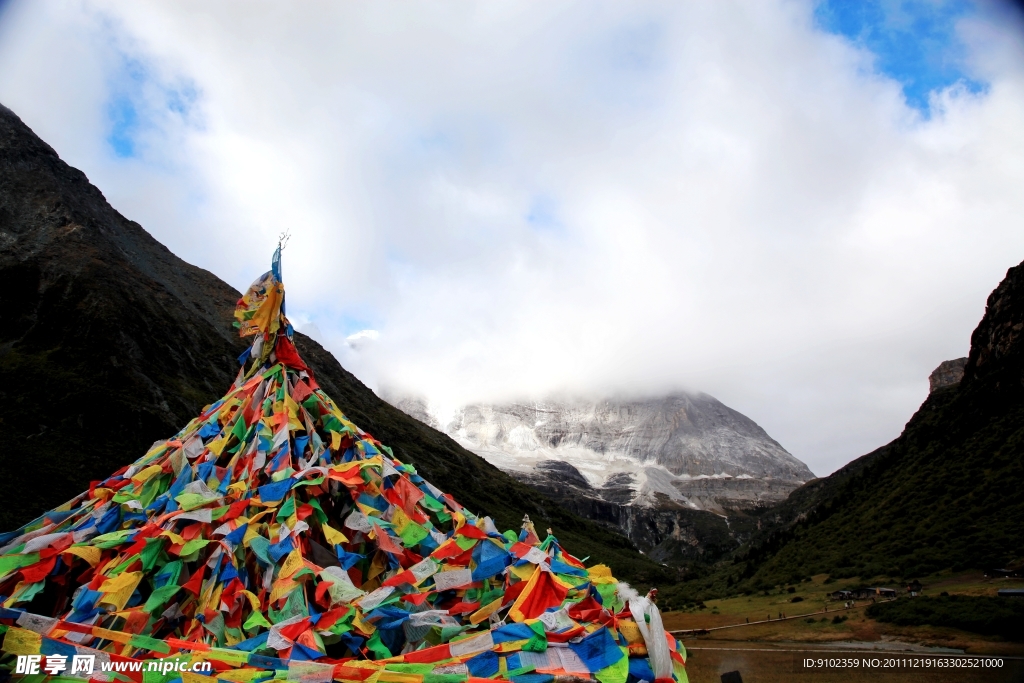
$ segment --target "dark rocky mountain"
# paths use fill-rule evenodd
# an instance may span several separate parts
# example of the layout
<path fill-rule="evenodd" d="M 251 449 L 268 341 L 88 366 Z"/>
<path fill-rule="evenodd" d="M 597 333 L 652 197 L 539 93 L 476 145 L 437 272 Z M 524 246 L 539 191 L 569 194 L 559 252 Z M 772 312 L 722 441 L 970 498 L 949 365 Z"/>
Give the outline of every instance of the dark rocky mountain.
<path fill-rule="evenodd" d="M 959 361 L 946 361 L 933 374 L 933 390 L 896 440 L 856 460 L 830 476 L 801 486 L 784 502 L 761 513 L 755 533 L 729 566 L 719 568 L 685 590 L 710 593 L 774 585 L 825 572 L 835 577 L 914 576 L 939 570 L 1002 567 L 1024 560 L 1024 288 L 1024 266 L 1013 267 L 989 297 L 984 317 L 974 332 L 961 379 L 953 382 Z"/>
<path fill-rule="evenodd" d="M 81 172 L 68 166 L 14 114 L 0 105 L 0 423 L 4 436 L 0 450 L 0 529 L 11 529 L 58 505 L 145 452 L 153 441 L 173 434 L 206 404 L 220 397 L 233 380 L 243 346 L 231 325 L 233 308 L 240 294 L 214 275 L 179 259 L 134 222 L 120 216 Z M 397 458 L 415 465 L 426 478 L 441 483 L 472 511 L 489 515 L 503 528 L 517 528 L 525 512 L 542 528 L 550 527 L 578 555 L 609 562 L 618 574 L 640 580 L 668 581 L 673 574 L 638 554 L 626 537 L 574 515 L 459 446 L 447 436 L 411 418 L 376 397 L 316 342 L 300 334 L 296 344 L 323 387 L 356 423 L 393 448 Z M 267 264 L 254 264 L 255 277 Z"/>

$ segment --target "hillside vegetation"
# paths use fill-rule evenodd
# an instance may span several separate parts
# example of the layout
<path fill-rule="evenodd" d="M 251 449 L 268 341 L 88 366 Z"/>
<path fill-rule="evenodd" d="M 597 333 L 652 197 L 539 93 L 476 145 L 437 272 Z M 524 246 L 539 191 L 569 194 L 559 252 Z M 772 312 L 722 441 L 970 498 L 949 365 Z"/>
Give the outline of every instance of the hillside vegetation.
<path fill-rule="evenodd" d="M 882 622 L 903 626 L 926 626 L 948 627 L 985 635 L 993 635 L 1024 643 L 1024 600 L 998 597 L 952 595 L 950 596 L 922 597 L 913 599 L 879 603 L 869 606 L 866 611 L 867 616 Z"/>
<path fill-rule="evenodd" d="M 675 593 L 684 598 L 731 594 L 794 582 L 824 572 L 834 577 L 873 576 L 909 577 L 939 570 L 1000 567 L 1024 559 L 1024 394 L 1024 264 L 1011 269 L 988 300 L 985 316 L 972 336 L 971 350 L 962 382 L 932 393 L 896 440 L 827 477 L 802 486 L 780 505 L 751 513 L 759 518 L 761 529 L 732 558 L 712 567 L 696 568 Z"/>

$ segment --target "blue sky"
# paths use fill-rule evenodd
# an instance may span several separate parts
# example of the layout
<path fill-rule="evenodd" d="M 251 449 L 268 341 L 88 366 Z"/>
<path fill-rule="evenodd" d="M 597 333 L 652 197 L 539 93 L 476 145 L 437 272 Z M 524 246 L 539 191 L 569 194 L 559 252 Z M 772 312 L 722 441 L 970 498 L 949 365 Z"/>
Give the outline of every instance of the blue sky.
<path fill-rule="evenodd" d="M 987 84 L 970 71 L 967 48 L 957 31 L 958 22 L 978 15 L 978 6 L 969 0 L 823 0 L 814 6 L 814 19 L 818 29 L 841 36 L 873 55 L 872 67 L 877 72 L 900 83 L 907 105 L 930 117 L 929 99 L 932 94 L 953 86 L 961 86 L 973 93 L 981 93 Z M 138 156 L 138 139 L 145 130 L 154 128 L 159 122 L 150 119 L 163 116 L 160 107 L 175 115 L 189 116 L 199 97 L 194 83 L 164 84 L 142 60 L 123 54 L 121 64 L 110 80 L 107 113 L 110 129 L 106 140 L 113 154 L 123 159 Z M 659 43 L 665 40 L 664 27 L 653 21 L 642 21 L 619 28 L 606 44 L 608 62 L 614 69 L 629 72 L 641 72 L 665 67 L 659 64 Z M 550 225 L 552 198 L 540 196 L 528 214 L 531 222 Z M 430 147 L 448 146 L 452 141 L 433 135 Z M 1 13 L 6 0 L 0 0 Z M 153 101 L 153 89 L 159 96 Z"/>
<path fill-rule="evenodd" d="M 986 86 L 970 72 L 967 62 L 967 49 L 957 32 L 957 23 L 964 19 L 978 16 L 978 6 L 968 0 L 827 0 L 818 4 L 815 11 L 815 19 L 823 29 L 843 36 L 875 55 L 874 66 L 877 71 L 901 83 L 908 104 L 926 115 L 930 114 L 929 97 L 933 92 L 958 84 L 975 94 Z"/>
<path fill-rule="evenodd" d="M 895 437 L 927 393 L 927 375 L 940 361 L 965 355 L 988 293 L 1023 256 L 1024 179 L 1024 54 L 1019 27 L 994 5 L 965 2 L 836 2 L 588 3 L 307 3 L 254 12 L 249 2 L 9 2 L 0 13 L 0 99 L 103 191 L 112 204 L 180 256 L 243 289 L 265 268 L 281 231 L 293 233 L 284 258 L 290 314 L 299 326 L 316 324 L 321 340 L 367 385 L 418 392 L 443 405 L 555 393 L 649 395 L 681 388 L 708 392 L 751 418 L 821 475 Z"/>

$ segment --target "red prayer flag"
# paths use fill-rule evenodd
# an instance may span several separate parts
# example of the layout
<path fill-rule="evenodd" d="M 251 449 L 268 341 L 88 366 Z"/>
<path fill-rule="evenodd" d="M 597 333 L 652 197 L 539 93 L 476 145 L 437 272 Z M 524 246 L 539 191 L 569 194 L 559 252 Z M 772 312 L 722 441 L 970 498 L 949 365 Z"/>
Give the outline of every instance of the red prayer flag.
<path fill-rule="evenodd" d="M 551 573 L 538 566 L 520 595 L 509 612 L 509 616 L 516 621 L 524 621 L 528 619 L 537 618 L 549 608 L 560 606 L 568 592 L 568 586 L 560 581 Z"/>

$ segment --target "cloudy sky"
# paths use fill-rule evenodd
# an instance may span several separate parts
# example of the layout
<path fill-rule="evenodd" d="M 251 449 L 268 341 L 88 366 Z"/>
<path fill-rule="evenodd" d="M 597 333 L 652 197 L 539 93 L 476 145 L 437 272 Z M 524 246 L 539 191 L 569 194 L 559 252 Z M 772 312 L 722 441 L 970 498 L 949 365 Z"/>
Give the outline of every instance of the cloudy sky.
<path fill-rule="evenodd" d="M 181 256 L 243 289 L 267 266 L 279 232 L 292 232 L 284 257 L 290 314 L 369 385 L 422 393 L 443 409 L 466 401 L 537 397 L 551 393 L 651 395 L 677 389 L 706 391 L 749 416 L 821 476 L 896 436 L 927 393 L 927 375 L 942 360 L 964 356 L 988 294 L 1024 255 L 1024 52 L 1019 17 L 1007 5 L 937 0 L 820 3 L 804 1 L 370 3 L 46 2 L 0 2 L 0 99 L 103 191 L 112 204 Z"/>

